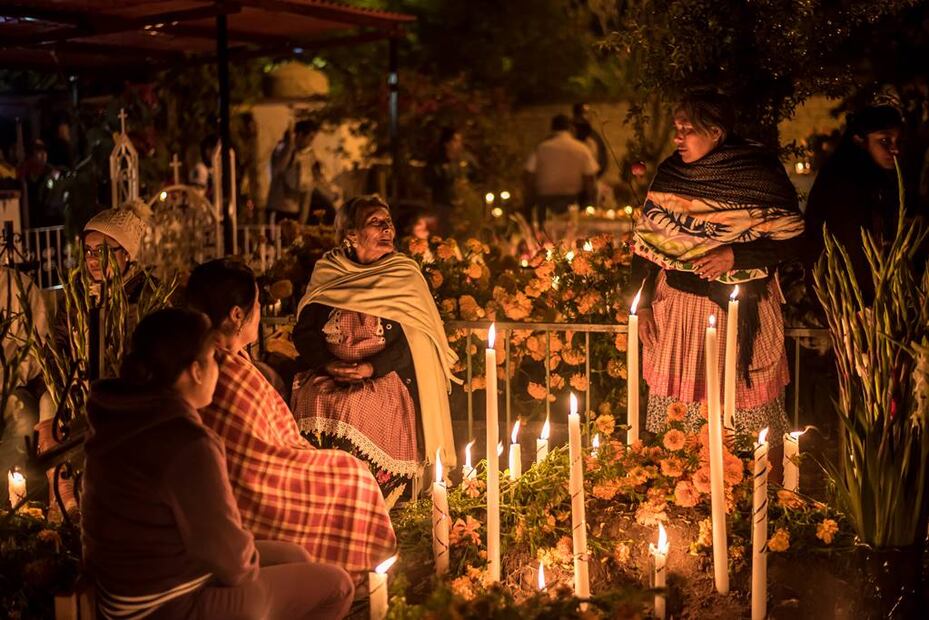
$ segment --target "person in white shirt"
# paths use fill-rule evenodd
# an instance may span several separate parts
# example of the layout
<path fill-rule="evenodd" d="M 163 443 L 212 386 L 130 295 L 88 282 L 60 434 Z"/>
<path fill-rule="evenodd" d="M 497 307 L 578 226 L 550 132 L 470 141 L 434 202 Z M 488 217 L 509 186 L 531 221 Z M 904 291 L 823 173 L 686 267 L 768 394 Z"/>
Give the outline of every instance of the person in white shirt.
<path fill-rule="evenodd" d="M 571 135 L 572 121 L 567 115 L 557 115 L 551 120 L 552 135 L 538 145 L 527 161 L 524 172 L 526 196 L 527 216 L 531 218 L 533 205 L 540 226 L 544 224 L 548 213 L 564 213 L 570 204 L 592 204 L 596 202 L 596 190 L 595 177 L 599 167 L 587 146 Z"/>

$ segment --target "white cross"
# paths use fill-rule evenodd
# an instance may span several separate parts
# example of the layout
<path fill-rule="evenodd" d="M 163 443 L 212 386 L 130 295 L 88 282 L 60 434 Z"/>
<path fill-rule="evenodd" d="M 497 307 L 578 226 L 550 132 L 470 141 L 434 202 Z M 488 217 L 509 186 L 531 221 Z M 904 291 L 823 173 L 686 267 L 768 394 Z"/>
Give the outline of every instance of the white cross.
<path fill-rule="evenodd" d="M 178 185 L 180 182 L 180 169 L 182 165 L 178 158 L 177 153 L 174 153 L 171 162 L 170 166 L 173 171 L 173 181 L 174 185 Z"/>
<path fill-rule="evenodd" d="M 121 133 L 124 134 L 126 133 L 126 123 L 127 115 L 122 107 L 118 116 L 120 120 L 121 126 Z"/>

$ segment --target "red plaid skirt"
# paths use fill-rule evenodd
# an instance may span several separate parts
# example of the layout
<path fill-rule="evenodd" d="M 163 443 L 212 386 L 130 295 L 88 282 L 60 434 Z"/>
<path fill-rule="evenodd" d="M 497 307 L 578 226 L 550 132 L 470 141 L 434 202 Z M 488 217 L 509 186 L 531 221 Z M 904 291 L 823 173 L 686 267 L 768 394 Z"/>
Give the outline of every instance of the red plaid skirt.
<path fill-rule="evenodd" d="M 416 412 L 411 396 L 396 371 L 356 384 L 339 384 L 326 374 L 302 373 L 295 378 L 293 394 L 293 411 L 301 431 L 319 432 L 347 439 L 364 455 L 381 469 L 399 476 L 414 476 L 420 468 L 417 452 Z M 323 329 L 329 349 L 336 357 L 349 362 L 361 361 L 383 350 L 385 343 L 381 322 L 377 317 L 352 311 L 336 309 Z"/>
<path fill-rule="evenodd" d="M 671 402 L 681 402 L 688 406 L 706 401 L 705 360 L 705 332 L 709 315 L 717 316 L 719 378 L 722 384 L 724 374 L 727 313 L 708 298 L 679 291 L 669 286 L 663 274 L 659 278 L 652 308 L 658 332 L 658 342 L 656 347 L 643 347 L 643 376 L 649 387 L 649 400 L 662 405 Z M 758 302 L 760 325 L 749 370 L 751 385 L 747 384 L 740 372 L 736 387 L 736 412 L 737 430 L 756 431 L 766 420 L 758 420 L 744 426 L 738 421 L 748 422 L 747 418 L 758 418 L 761 411 L 778 419 L 769 420 L 772 433 L 786 424 L 781 395 L 789 380 L 789 371 L 784 345 L 784 331 L 777 286 L 773 279 L 769 285 L 768 296 Z M 663 430 L 663 416 L 650 404 L 648 430 Z"/>

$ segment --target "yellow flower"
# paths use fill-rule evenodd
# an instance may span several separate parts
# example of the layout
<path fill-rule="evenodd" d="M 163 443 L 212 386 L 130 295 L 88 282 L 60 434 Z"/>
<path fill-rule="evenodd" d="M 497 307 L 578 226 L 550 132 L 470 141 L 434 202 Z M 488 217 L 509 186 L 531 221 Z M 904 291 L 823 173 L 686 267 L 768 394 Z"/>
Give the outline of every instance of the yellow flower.
<path fill-rule="evenodd" d="M 612 435 L 615 429 L 615 418 L 609 414 L 602 414 L 597 417 L 595 423 L 595 427 L 600 434 L 607 436 Z"/>
<path fill-rule="evenodd" d="M 451 581 L 449 585 L 453 593 L 458 596 L 467 601 L 473 600 L 476 596 L 474 585 L 471 579 L 467 575 L 463 575 Z"/>
<path fill-rule="evenodd" d="M 831 519 L 824 519 L 817 527 L 816 536 L 826 544 L 828 545 L 832 543 L 834 536 L 839 530 L 837 522 Z"/>
<path fill-rule="evenodd" d="M 696 543 L 700 546 L 707 548 L 712 547 L 712 518 L 707 518 L 700 521 L 699 526 L 699 534 Z"/>
<path fill-rule="evenodd" d="M 576 373 L 571 376 L 570 383 L 571 387 L 578 391 L 582 392 L 588 390 L 588 382 L 586 376 L 582 374 Z"/>
<path fill-rule="evenodd" d="M 789 532 L 783 528 L 778 528 L 773 536 L 768 541 L 768 549 L 773 552 L 783 552 L 790 548 L 790 541 Z"/>
<path fill-rule="evenodd" d="M 687 408 L 685 404 L 681 402 L 674 402 L 667 407 L 666 413 L 668 422 L 677 422 L 682 421 L 686 418 L 687 412 Z"/>

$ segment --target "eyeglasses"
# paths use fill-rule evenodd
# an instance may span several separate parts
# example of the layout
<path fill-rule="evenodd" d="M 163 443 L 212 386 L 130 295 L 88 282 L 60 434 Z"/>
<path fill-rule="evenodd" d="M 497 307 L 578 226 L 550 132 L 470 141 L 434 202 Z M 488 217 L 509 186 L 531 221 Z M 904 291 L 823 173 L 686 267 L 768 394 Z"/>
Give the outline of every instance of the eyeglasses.
<path fill-rule="evenodd" d="M 104 255 L 105 250 L 110 246 L 102 245 L 95 248 L 84 246 L 83 251 L 85 258 L 92 258 L 99 259 Z M 112 254 L 124 253 L 126 252 L 124 248 L 118 246 L 108 248 Z"/>

